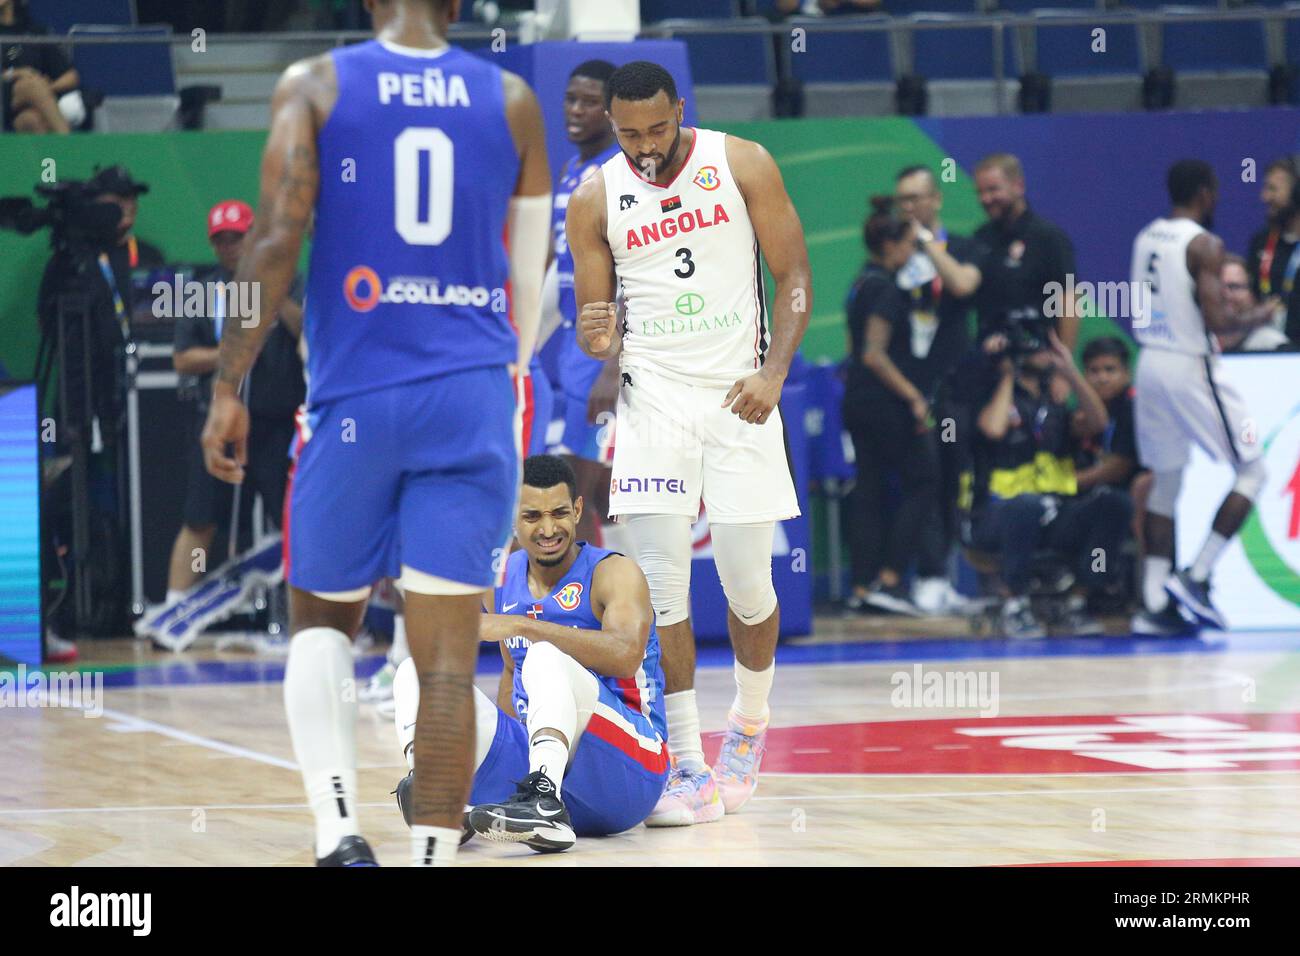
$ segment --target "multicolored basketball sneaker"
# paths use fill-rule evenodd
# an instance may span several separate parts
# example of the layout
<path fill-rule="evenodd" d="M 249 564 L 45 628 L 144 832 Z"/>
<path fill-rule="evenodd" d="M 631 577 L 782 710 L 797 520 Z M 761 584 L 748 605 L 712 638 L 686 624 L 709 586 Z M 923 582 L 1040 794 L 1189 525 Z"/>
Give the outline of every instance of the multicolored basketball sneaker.
<path fill-rule="evenodd" d="M 699 771 L 680 769 L 675 761 L 667 779 L 664 792 L 652 813 L 644 822 L 647 827 L 687 826 L 715 821 L 721 818 L 725 811 L 712 771 L 706 767 Z"/>
<path fill-rule="evenodd" d="M 757 786 L 760 763 L 766 751 L 765 740 L 768 722 L 750 723 L 743 720 L 733 712 L 728 713 L 728 729 L 724 737 L 718 760 L 712 769 L 726 813 L 735 813 L 751 798 Z"/>

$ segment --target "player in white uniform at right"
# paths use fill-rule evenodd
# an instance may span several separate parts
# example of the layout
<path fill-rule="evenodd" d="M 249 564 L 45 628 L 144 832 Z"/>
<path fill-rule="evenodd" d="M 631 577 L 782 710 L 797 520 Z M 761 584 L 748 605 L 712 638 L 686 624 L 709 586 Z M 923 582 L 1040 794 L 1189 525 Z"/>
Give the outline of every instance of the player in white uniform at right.
<path fill-rule="evenodd" d="M 663 798 L 646 825 L 685 825 L 713 820 L 744 805 L 756 786 L 767 725 L 780 616 L 770 570 L 775 522 L 799 514 L 777 405 L 789 366 L 807 326 L 812 287 L 802 229 L 775 162 L 760 145 L 719 132 L 681 127 L 684 105 L 667 70 L 643 60 L 621 67 L 607 81 L 606 104 L 621 150 L 575 190 L 567 210 L 567 237 L 574 256 L 579 342 L 586 353 L 603 360 L 622 355 L 610 513 L 625 521 L 649 585 L 661 642 L 669 742 L 675 765 Z M 691 530 L 702 497 L 709 515 L 716 566 L 728 601 L 737 690 L 718 762 L 712 770 L 704 762 L 693 687 L 695 652 L 689 617 Z M 767 324 L 760 248 L 777 283 L 774 322 Z M 627 312 L 616 322 L 615 289 L 621 281 Z"/>
<path fill-rule="evenodd" d="M 1265 480 L 1260 448 L 1246 408 L 1236 391 L 1220 376 L 1214 333 L 1251 328 L 1267 320 L 1276 306 L 1275 299 L 1239 315 L 1229 313 L 1220 280 L 1224 252 L 1222 240 L 1209 231 L 1217 198 L 1217 183 L 1211 166 L 1199 160 L 1180 160 L 1169 169 L 1167 182 L 1172 206 L 1169 216 L 1156 219 L 1140 232 L 1134 243 L 1131 271 L 1134 288 L 1146 286 L 1150 300 L 1134 316 L 1134 334 L 1142 348 L 1137 367 L 1135 417 L 1138 448 L 1142 464 L 1154 473 L 1145 522 L 1144 610 L 1133 619 L 1133 630 L 1139 633 L 1171 635 L 1188 632 L 1189 624 L 1177 607 L 1182 606 L 1204 624 L 1222 629 L 1227 624 L 1210 599 L 1209 577 L 1214 564 L 1247 516 Z M 1236 470 L 1236 482 L 1218 510 L 1206 542 L 1190 567 L 1171 574 L 1174 558 L 1174 508 L 1192 442 L 1217 460 L 1229 463 Z"/>

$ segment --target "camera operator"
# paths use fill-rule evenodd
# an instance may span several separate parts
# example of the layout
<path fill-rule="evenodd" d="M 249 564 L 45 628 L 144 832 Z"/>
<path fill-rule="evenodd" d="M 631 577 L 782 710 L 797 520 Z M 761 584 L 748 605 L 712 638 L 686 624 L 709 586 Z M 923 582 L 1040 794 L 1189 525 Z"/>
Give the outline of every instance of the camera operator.
<path fill-rule="evenodd" d="M 1300 341 L 1300 290 L 1296 275 L 1300 270 L 1300 168 L 1295 160 L 1288 157 L 1274 160 L 1267 168 L 1260 197 L 1267 210 L 1266 224 L 1251 237 L 1247 257 L 1247 269 L 1254 297 L 1260 300 L 1273 296 L 1282 297 L 1283 305 L 1277 323 L 1290 341 Z"/>
<path fill-rule="evenodd" d="M 210 475 L 205 468 L 199 439 L 206 419 L 222 324 L 227 320 L 221 297 L 216 297 L 217 314 L 179 317 L 176 325 L 173 364 L 180 375 L 179 390 L 182 400 L 192 403 L 193 411 L 186 440 L 186 495 L 182 524 L 173 546 L 169 567 L 167 600 L 171 603 L 202 576 L 193 569 L 193 550 L 209 550 L 218 525 L 231 513 L 233 486 Z M 302 326 L 302 279 L 297 277 L 250 374 L 247 389 L 251 425 L 248 446 L 247 487 L 261 496 L 266 513 L 277 529 L 281 526 L 295 411 L 305 397 L 304 371 L 297 348 Z M 214 267 L 196 272 L 195 281 L 226 284 L 232 281 L 254 216 L 250 205 L 238 200 L 225 200 L 214 205 L 208 215 L 208 237 L 218 261 Z"/>
<path fill-rule="evenodd" d="M 1099 633 L 1100 625 L 1088 617 L 1082 592 L 1103 589 L 1118 563 L 1119 548 L 1129 522 L 1131 503 L 1119 495 L 1079 496 L 1073 458 L 1074 442 L 1097 435 L 1109 425 L 1105 405 L 1075 365 L 1070 349 L 1043 321 L 1018 327 L 1015 340 L 996 332 L 983 345 L 998 381 L 976 417 L 971 543 L 974 548 L 998 555 L 1005 599 L 1000 617 L 1002 630 L 1010 638 L 1038 638 L 1046 635 L 1028 600 L 1031 564 L 1035 551 L 1043 546 L 1066 555 L 1074 564 L 1076 581 L 1087 582 L 1069 598 L 1063 627 L 1076 634 Z M 1054 398 L 1053 381 L 1058 377 L 1078 395 L 1080 415 L 1074 418 L 1065 402 Z"/>
<path fill-rule="evenodd" d="M 115 165 L 105 168 L 98 168 L 86 184 L 95 192 L 94 201 L 102 203 L 114 203 L 122 210 L 117 229 L 116 240 L 106 251 L 117 289 L 122 297 L 128 314 L 133 310 L 132 274 L 138 270 L 145 271 L 156 269 L 166 264 L 161 249 L 135 236 L 134 229 L 139 209 L 139 196 L 149 192 L 149 186 L 134 180 L 125 166 Z"/>
<path fill-rule="evenodd" d="M 1017 323 L 1039 321 L 1045 317 L 1050 283 L 1067 284 L 1067 276 L 1075 272 L 1075 254 L 1068 236 L 1059 227 L 1037 215 L 1026 203 L 1024 174 L 1019 160 L 1011 154 L 1000 153 L 987 156 L 976 165 L 974 177 L 980 203 L 989 218 L 972 236 L 977 250 L 972 261 L 981 276 L 975 298 L 980 341 Z M 1072 352 L 1077 342 L 1079 318 L 1073 296 L 1062 301 L 1061 315 L 1055 317 L 1055 329 L 1066 347 Z"/>

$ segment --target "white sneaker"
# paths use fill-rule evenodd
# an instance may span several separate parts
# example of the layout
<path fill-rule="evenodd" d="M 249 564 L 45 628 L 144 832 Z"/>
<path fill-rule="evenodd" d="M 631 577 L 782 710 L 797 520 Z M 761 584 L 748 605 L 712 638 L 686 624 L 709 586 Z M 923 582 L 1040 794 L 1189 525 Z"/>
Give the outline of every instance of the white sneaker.
<path fill-rule="evenodd" d="M 918 577 L 914 583 L 912 594 L 913 602 L 925 615 L 940 615 L 945 613 L 948 591 L 950 587 L 946 579 L 941 577 L 925 578 Z"/>
<path fill-rule="evenodd" d="M 966 616 L 976 611 L 975 603 L 956 590 L 947 578 L 941 577 L 918 578 L 913 587 L 913 602 L 927 615 L 951 615 Z"/>
<path fill-rule="evenodd" d="M 61 638 L 52 628 L 46 628 L 45 638 L 46 662 L 51 663 L 69 663 L 78 659 L 78 650 L 75 642 Z"/>

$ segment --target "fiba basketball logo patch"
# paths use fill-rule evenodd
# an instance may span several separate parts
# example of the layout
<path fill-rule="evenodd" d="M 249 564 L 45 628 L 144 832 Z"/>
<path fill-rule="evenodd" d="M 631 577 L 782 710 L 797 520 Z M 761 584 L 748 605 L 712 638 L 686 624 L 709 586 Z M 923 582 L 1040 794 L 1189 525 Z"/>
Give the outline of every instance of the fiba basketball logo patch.
<path fill-rule="evenodd" d="M 719 187 L 720 183 L 716 167 L 710 165 L 700 167 L 692 181 L 694 184 L 707 191 L 711 191 L 715 190 Z"/>
<path fill-rule="evenodd" d="M 580 582 L 572 582 L 567 584 L 555 595 L 555 599 L 562 609 L 566 611 L 573 611 L 580 605 L 583 586 Z"/>

